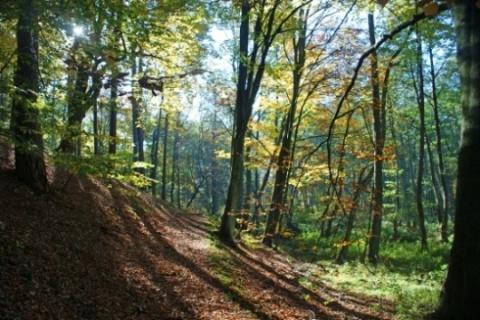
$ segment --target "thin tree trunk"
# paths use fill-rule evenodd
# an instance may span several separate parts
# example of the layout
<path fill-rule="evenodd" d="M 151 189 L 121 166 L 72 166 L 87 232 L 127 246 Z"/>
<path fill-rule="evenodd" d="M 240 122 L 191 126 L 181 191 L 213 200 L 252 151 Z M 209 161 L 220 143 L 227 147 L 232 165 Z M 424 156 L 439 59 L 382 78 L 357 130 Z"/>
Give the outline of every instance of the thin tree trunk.
<path fill-rule="evenodd" d="M 418 31 L 418 25 L 416 25 L 417 56 L 417 75 L 418 79 L 417 98 L 420 122 L 418 162 L 418 166 L 416 184 L 416 201 L 418 214 L 418 218 L 420 230 L 421 246 L 424 251 L 428 249 L 426 228 L 425 223 L 425 217 L 423 203 L 423 178 L 424 172 L 425 150 L 425 136 L 426 132 L 425 125 L 425 103 L 424 86 L 422 48 L 422 42 L 421 37 Z"/>
<path fill-rule="evenodd" d="M 178 147 L 180 140 L 180 136 L 178 130 L 178 126 L 177 124 L 177 129 L 175 130 L 173 143 L 172 148 L 173 148 L 172 153 L 171 175 L 170 201 L 173 205 L 175 202 L 175 189 L 177 188 L 181 188 L 179 187 L 181 186 L 176 184 L 176 177 L 179 173 L 179 152 Z M 178 119 L 176 123 L 180 122 Z"/>
<path fill-rule="evenodd" d="M 169 120 L 169 116 L 168 111 L 165 116 L 165 123 L 163 141 L 163 151 L 162 172 L 162 187 L 161 198 L 162 200 L 166 200 L 167 196 L 167 164 L 168 146 L 168 142 Z"/>
<path fill-rule="evenodd" d="M 441 216 L 440 227 L 441 238 L 443 242 L 448 242 L 448 211 L 449 207 L 448 198 L 448 188 L 443 157 L 443 152 L 441 130 L 440 117 L 438 112 L 439 108 L 437 96 L 436 79 L 435 71 L 434 66 L 432 49 L 430 47 L 429 51 L 430 63 L 430 70 L 432 82 L 432 92 L 433 108 L 435 121 L 436 143 L 436 147 L 438 160 L 438 164 L 440 175 L 440 188 L 441 204 L 440 211 L 439 215 Z"/>
<path fill-rule="evenodd" d="M 354 191 L 353 200 L 353 206 L 348 216 L 347 224 L 344 237 L 342 246 L 338 254 L 335 262 L 342 265 L 345 261 L 348 249 L 350 245 L 352 230 L 353 232 L 354 223 L 356 215 L 356 207 L 357 202 L 360 198 L 361 192 L 366 190 L 368 185 L 369 184 L 373 174 L 373 170 L 371 168 L 368 173 L 364 178 L 364 173 L 367 168 L 362 168 Z"/>
<path fill-rule="evenodd" d="M 215 147 L 214 141 L 216 140 L 216 136 L 217 116 L 216 111 L 213 116 L 211 132 L 211 142 L 209 143 L 210 159 L 210 187 L 211 205 L 211 209 L 210 213 L 213 215 L 217 215 L 219 213 L 220 205 L 220 196 L 221 198 L 220 189 L 220 183 L 219 168 L 219 164 L 216 158 Z"/>
<path fill-rule="evenodd" d="M 156 196 L 157 192 L 157 188 L 158 184 L 157 180 L 158 164 L 159 164 L 158 157 L 160 137 L 161 122 L 162 114 L 161 110 L 160 109 L 159 113 L 156 126 L 154 130 L 152 139 L 151 156 L 152 170 L 151 168 L 150 178 L 153 180 L 152 185 L 152 196 Z"/>
<path fill-rule="evenodd" d="M 110 102 L 110 115 L 109 120 L 110 118 L 109 140 L 108 153 L 112 155 L 116 154 L 117 144 L 117 118 L 118 108 L 117 104 L 118 90 L 117 84 L 112 81 L 111 89 Z"/>
<path fill-rule="evenodd" d="M 138 104 L 137 95 L 135 91 L 134 80 L 132 80 L 132 94 L 129 99 L 131 104 L 132 112 L 132 125 L 133 147 L 133 162 L 145 162 L 144 143 L 144 132 L 140 119 L 141 114 L 140 105 Z M 145 176 L 145 167 L 143 165 L 134 168 L 135 171 Z M 134 60 L 132 67 L 132 74 L 134 77 L 137 73 L 137 64 Z M 141 73 L 142 71 L 142 61 L 140 60 L 138 64 L 139 68 L 138 72 Z"/>
<path fill-rule="evenodd" d="M 240 62 L 237 83 L 237 95 L 235 105 L 235 132 L 232 143 L 232 167 L 225 208 L 219 232 L 220 239 L 231 245 L 235 246 L 234 227 L 235 216 L 241 209 L 243 195 L 244 143 L 247 127 L 251 116 L 254 103 L 265 71 L 267 58 L 271 46 L 276 36 L 283 31 L 283 26 L 306 3 L 294 8 L 282 19 L 278 19 L 277 15 L 281 2 L 277 1 L 267 5 L 265 1 L 257 4 L 256 17 L 253 33 L 252 50 L 249 52 L 249 17 L 252 6 L 248 1 L 241 1 L 241 19 L 239 45 Z"/>
<path fill-rule="evenodd" d="M 298 101 L 300 93 L 300 84 L 302 77 L 303 68 L 305 64 L 305 52 L 308 10 L 300 10 L 298 20 L 300 32 L 297 39 L 293 39 L 294 45 L 294 67 L 292 75 L 293 77 L 293 94 L 287 114 L 283 130 L 284 134 L 276 164 L 275 180 L 272 200 L 268 214 L 267 219 L 264 236 L 263 243 L 268 246 L 272 246 L 273 237 L 279 227 L 280 217 L 287 213 L 285 200 L 288 186 L 288 179 L 292 164 L 293 155 L 292 154 L 292 143 L 295 130 L 294 124 Z"/>
<path fill-rule="evenodd" d="M 377 53 L 375 49 L 372 54 L 371 76 L 372 86 L 372 105 L 374 121 L 373 141 L 374 145 L 374 173 L 373 204 L 373 213 L 370 238 L 369 243 L 368 259 L 370 262 L 377 263 L 379 259 L 379 250 L 381 235 L 381 231 L 383 212 L 383 148 L 385 141 L 384 127 L 385 125 L 383 121 L 385 111 L 381 109 L 384 105 L 380 100 L 379 74 L 378 69 Z M 375 29 L 373 13 L 369 13 L 368 17 L 370 41 L 371 45 L 375 45 Z"/>

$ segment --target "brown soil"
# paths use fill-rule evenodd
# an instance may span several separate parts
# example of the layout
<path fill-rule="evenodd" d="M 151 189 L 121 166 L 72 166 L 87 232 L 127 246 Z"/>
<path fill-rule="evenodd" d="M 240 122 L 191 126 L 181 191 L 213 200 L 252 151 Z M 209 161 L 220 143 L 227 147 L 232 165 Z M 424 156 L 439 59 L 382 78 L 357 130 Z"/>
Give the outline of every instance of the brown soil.
<path fill-rule="evenodd" d="M 131 187 L 114 180 L 101 180 L 89 177 L 68 177 L 57 172 L 51 174 L 52 193 L 37 197 L 16 179 L 12 170 L 2 169 L 0 177 L 0 319 L 199 319 L 392 319 L 392 307 L 387 305 L 378 310 L 378 301 L 371 301 L 333 290 L 316 279 L 308 289 L 299 283 L 300 278 L 307 278 L 309 273 L 270 249 L 247 249 L 241 245 L 236 251 L 215 242 L 202 214 L 177 210 Z M 368 306 L 376 304 L 375 312 Z"/>

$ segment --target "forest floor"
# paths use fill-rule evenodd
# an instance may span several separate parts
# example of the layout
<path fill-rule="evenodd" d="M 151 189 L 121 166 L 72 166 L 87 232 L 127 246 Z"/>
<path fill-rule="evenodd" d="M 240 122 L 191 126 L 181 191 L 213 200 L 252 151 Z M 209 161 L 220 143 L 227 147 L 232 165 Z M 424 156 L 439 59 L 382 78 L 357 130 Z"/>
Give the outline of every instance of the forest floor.
<path fill-rule="evenodd" d="M 322 268 L 309 264 L 296 263 L 274 251 L 260 246 L 249 248 L 241 245 L 235 251 L 216 241 L 205 215 L 176 209 L 136 189 L 112 179 L 79 178 L 52 171 L 50 175 L 52 190 L 48 195 L 36 196 L 17 180 L 12 169 L 3 167 L 0 171 L 0 319 L 69 319 L 260 319 L 393 319 L 394 307 L 387 302 L 335 290 L 321 280 Z"/>

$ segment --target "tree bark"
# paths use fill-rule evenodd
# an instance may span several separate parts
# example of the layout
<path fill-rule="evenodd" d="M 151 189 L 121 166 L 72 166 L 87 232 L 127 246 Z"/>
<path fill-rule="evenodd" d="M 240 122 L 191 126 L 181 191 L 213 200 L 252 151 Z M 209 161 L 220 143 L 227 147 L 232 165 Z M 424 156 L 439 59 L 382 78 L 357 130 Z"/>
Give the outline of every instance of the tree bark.
<path fill-rule="evenodd" d="M 430 67 L 430 72 L 432 80 L 432 98 L 435 123 L 436 141 L 436 146 L 440 179 L 440 197 L 439 215 L 441 227 L 440 230 L 442 242 L 448 242 L 448 212 L 449 208 L 448 195 L 448 187 L 443 156 L 443 151 L 441 131 L 441 126 L 439 112 L 439 108 L 437 96 L 436 79 L 432 49 L 429 49 Z"/>
<path fill-rule="evenodd" d="M 372 86 L 372 106 L 374 121 L 373 139 L 374 147 L 374 160 L 373 167 L 374 173 L 373 203 L 372 207 L 373 213 L 370 238 L 369 242 L 368 261 L 375 263 L 379 261 L 379 250 L 380 242 L 383 211 L 383 149 L 385 141 L 385 130 L 384 115 L 385 111 L 383 108 L 384 104 L 381 103 L 377 55 L 375 49 L 372 54 L 371 76 Z M 369 26 L 370 42 L 372 46 L 375 44 L 375 30 L 373 13 L 369 13 L 368 18 Z"/>
<path fill-rule="evenodd" d="M 283 136 L 279 154 L 276 164 L 275 181 L 271 205 L 268 213 L 263 242 L 266 245 L 271 247 L 273 238 L 278 228 L 281 215 L 287 214 L 285 199 L 288 186 L 288 179 L 292 164 L 293 157 L 292 152 L 292 145 L 294 133 L 294 126 L 298 100 L 300 93 L 300 82 L 302 78 L 302 73 L 305 62 L 306 31 L 307 23 L 308 11 L 301 10 L 297 19 L 299 28 L 298 39 L 293 39 L 294 45 L 294 66 L 292 74 L 293 78 L 293 94 L 286 117 L 283 130 Z"/>
<path fill-rule="evenodd" d="M 244 60 L 248 55 L 249 29 L 249 21 L 250 7 L 246 2 L 242 2 L 239 46 L 240 54 L 237 84 L 237 95 L 235 105 L 235 131 L 232 143 L 231 168 L 231 173 L 224 213 L 223 212 L 219 234 L 220 238 L 226 243 L 233 246 L 235 242 L 234 232 L 235 220 L 235 216 L 241 208 L 243 181 L 244 159 L 244 141 L 248 123 L 252 110 L 252 105 L 249 105 L 249 97 L 247 89 L 249 68 Z"/>
<path fill-rule="evenodd" d="M 162 200 L 166 200 L 167 196 L 167 164 L 168 146 L 168 142 L 169 120 L 169 116 L 168 111 L 165 115 L 165 123 L 163 141 L 163 150 L 162 171 L 162 187 L 161 198 Z"/>
<path fill-rule="evenodd" d="M 420 230 L 421 246 L 422 250 L 428 250 L 426 227 L 425 224 L 425 217 L 423 203 L 423 180 L 425 160 L 425 136 L 426 132 L 425 123 L 425 102 L 424 85 L 422 47 L 422 41 L 421 36 L 418 31 L 418 25 L 415 26 L 416 33 L 417 53 L 417 65 L 416 74 L 418 81 L 416 90 L 420 124 L 419 132 L 418 159 L 418 163 L 415 194 L 419 226 Z"/>
<path fill-rule="evenodd" d="M 157 195 L 157 189 L 158 183 L 157 179 L 158 165 L 158 154 L 160 139 L 161 122 L 162 114 L 161 109 L 158 115 L 157 122 L 156 126 L 153 132 L 152 141 L 151 154 L 151 158 L 152 168 L 150 174 L 150 178 L 153 180 L 152 185 L 152 195 L 155 196 Z"/>
<path fill-rule="evenodd" d="M 480 274 L 477 269 L 480 264 L 480 212 L 478 204 L 480 197 L 480 67 L 480 10 L 474 1 L 455 1 L 453 8 L 456 25 L 457 57 L 460 70 L 462 98 L 461 102 L 462 118 L 461 142 L 458 159 L 458 170 L 456 196 L 457 196 L 454 232 L 449 268 L 442 292 L 439 307 L 433 317 L 435 319 L 480 319 L 480 309 L 478 304 L 480 293 Z"/>
<path fill-rule="evenodd" d="M 15 168 L 17 176 L 36 193 L 48 192 L 49 188 L 44 157 L 44 149 L 38 110 L 35 105 L 38 96 L 39 86 L 39 74 L 38 55 L 39 51 L 38 40 L 39 29 L 38 24 L 38 10 L 35 6 L 33 0 L 21 0 L 16 32 L 17 40 L 17 62 L 14 79 L 14 85 L 16 89 L 12 104 L 12 115 L 11 126 L 15 140 Z"/>
<path fill-rule="evenodd" d="M 137 95 L 135 91 L 134 80 L 132 80 L 132 95 L 130 99 L 132 110 L 132 124 L 133 146 L 133 161 L 144 162 L 145 160 L 144 143 L 145 135 L 143 127 L 140 121 L 141 119 L 141 109 L 137 99 Z M 133 169 L 140 174 L 145 175 L 146 171 L 144 167 L 140 165 L 140 167 Z M 137 63 L 138 62 L 134 61 L 132 67 L 132 76 L 135 76 L 137 73 Z M 139 73 L 143 72 L 142 63 L 141 58 L 138 64 L 138 71 Z"/>
<path fill-rule="evenodd" d="M 352 199 L 354 204 L 351 209 L 348 216 L 346 228 L 342 246 L 336 258 L 336 263 L 343 264 L 345 261 L 348 249 L 350 245 L 351 237 L 353 229 L 356 216 L 356 211 L 357 203 L 360 197 L 361 193 L 367 189 L 373 174 L 373 170 L 372 167 L 364 178 L 364 174 L 367 168 L 362 168 L 356 185 L 354 190 L 353 199 Z"/>
<path fill-rule="evenodd" d="M 112 80 L 110 102 L 110 122 L 109 137 L 108 154 L 112 155 L 116 154 L 117 140 L 117 119 L 118 107 L 117 103 L 118 91 L 117 83 L 116 85 Z"/>

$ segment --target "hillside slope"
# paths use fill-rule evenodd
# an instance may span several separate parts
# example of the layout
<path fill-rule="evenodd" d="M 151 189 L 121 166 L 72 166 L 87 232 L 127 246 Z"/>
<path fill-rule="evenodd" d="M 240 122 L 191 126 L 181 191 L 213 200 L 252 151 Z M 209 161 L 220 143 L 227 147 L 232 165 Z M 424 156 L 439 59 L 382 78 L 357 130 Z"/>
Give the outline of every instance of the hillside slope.
<path fill-rule="evenodd" d="M 369 310 L 370 302 L 332 290 L 320 283 L 315 284 L 315 291 L 299 284 L 307 274 L 278 254 L 266 249 L 248 250 L 244 248 L 234 251 L 213 241 L 202 215 L 176 210 L 131 187 L 114 180 L 100 180 L 88 177 L 78 178 L 52 174 L 52 193 L 38 197 L 18 182 L 11 170 L 2 170 L 0 177 L 0 319 L 217 319 L 390 319 L 392 315 L 388 305 L 381 310 Z"/>

